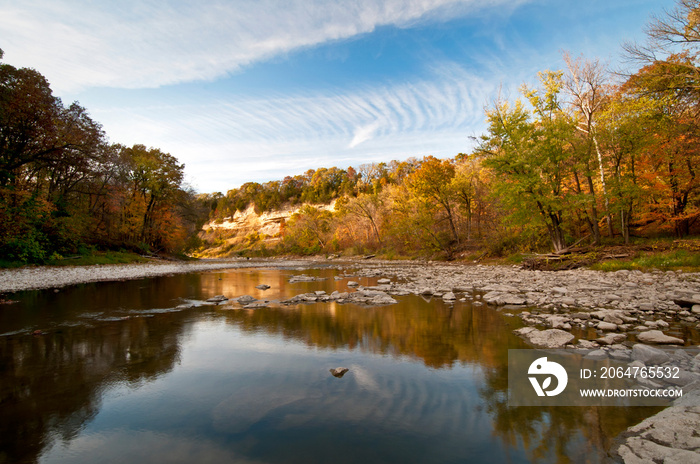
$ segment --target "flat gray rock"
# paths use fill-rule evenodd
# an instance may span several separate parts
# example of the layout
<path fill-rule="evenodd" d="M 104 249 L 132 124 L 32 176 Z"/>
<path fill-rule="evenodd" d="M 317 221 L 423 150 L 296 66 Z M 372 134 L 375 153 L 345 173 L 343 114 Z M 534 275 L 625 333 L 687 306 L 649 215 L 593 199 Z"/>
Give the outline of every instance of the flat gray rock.
<path fill-rule="evenodd" d="M 564 346 L 575 338 L 572 334 L 563 330 L 557 329 L 538 330 L 532 327 L 524 328 L 533 330 L 525 330 L 519 329 L 514 332 L 526 339 L 529 342 L 537 347 L 546 348 L 560 348 Z"/>

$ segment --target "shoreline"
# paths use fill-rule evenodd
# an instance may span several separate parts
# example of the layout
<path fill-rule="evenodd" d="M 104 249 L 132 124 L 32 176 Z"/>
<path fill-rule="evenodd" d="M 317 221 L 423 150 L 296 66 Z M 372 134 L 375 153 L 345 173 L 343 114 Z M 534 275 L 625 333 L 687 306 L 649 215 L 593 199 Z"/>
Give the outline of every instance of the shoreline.
<path fill-rule="evenodd" d="M 97 265 L 81 266 L 35 266 L 0 270 L 0 295 L 22 291 L 41 290 L 58 288 L 85 283 L 130 280 L 176 274 L 224 269 L 251 268 L 272 265 L 265 261 L 241 259 L 213 259 L 194 262 L 159 262 Z M 302 260 L 291 260 L 276 259 L 277 264 L 273 264 L 274 267 L 288 267 L 309 266 Z"/>

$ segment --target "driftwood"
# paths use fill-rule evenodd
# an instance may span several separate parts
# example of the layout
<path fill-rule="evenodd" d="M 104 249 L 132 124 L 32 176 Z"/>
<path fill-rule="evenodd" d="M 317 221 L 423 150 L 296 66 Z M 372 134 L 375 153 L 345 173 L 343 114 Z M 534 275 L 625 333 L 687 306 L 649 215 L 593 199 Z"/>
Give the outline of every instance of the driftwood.
<path fill-rule="evenodd" d="M 574 269 L 590 265 L 604 260 L 613 259 L 623 259 L 631 256 L 631 253 L 604 253 L 593 251 L 586 251 L 582 252 L 569 249 L 566 254 L 551 253 L 549 254 L 538 254 L 532 255 L 523 261 L 522 266 L 523 269 L 537 270 L 550 270 L 550 271 Z"/>

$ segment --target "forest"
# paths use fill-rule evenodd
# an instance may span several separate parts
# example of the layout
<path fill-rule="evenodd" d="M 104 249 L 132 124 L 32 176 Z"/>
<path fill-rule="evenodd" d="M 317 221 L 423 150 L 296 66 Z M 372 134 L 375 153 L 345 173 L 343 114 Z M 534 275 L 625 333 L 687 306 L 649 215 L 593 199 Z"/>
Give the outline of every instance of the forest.
<path fill-rule="evenodd" d="M 494 255 L 549 249 L 559 253 L 575 244 L 629 244 L 633 237 L 686 237 L 700 230 L 700 73 L 700 9 L 697 2 L 682 0 L 675 11 L 649 24 L 647 44 L 625 44 L 626 56 L 641 67 L 631 75 L 612 71 L 602 62 L 564 54 L 565 70 L 539 72 L 537 86 L 522 86 L 519 99 L 497 98 L 485 111 L 489 130 L 477 140 L 473 150 L 445 160 L 432 157 L 361 165 L 356 169 L 323 168 L 264 184 L 249 183 L 225 193 L 210 195 L 211 219 L 221 221 L 252 204 L 260 212 L 286 204 L 335 202 L 334 212 L 305 205 L 285 225 L 274 251 L 305 254 L 328 253 L 350 250 L 356 253 L 381 252 L 390 256 L 436 255 L 451 258 L 468 251 Z M 255 244 L 250 242 L 247 251 L 255 250 Z"/>
<path fill-rule="evenodd" d="M 535 86 L 522 85 L 519 98 L 498 97 L 486 107 L 487 132 L 473 141 L 473 149 L 445 160 L 430 156 L 341 168 L 322 168 L 264 183 L 250 182 L 224 193 L 198 194 L 183 183 L 184 167 L 175 157 L 156 148 L 110 144 L 101 127 L 79 104 L 64 105 L 52 92 L 46 79 L 36 70 L 0 64 L 0 260 L 35 263 L 98 249 L 125 249 L 143 253 L 174 252 L 198 253 L 226 243 L 226 235 L 212 237 L 199 233 L 204 222 L 221 222 L 252 205 L 258 213 L 303 205 L 284 225 L 278 237 L 251 236 L 244 246 L 225 248 L 229 254 L 276 254 L 381 253 L 386 256 L 438 256 L 449 259 L 470 254 L 500 256 L 525 251 L 563 251 L 576 244 L 628 244 L 637 237 L 687 237 L 700 231 L 700 9 L 696 0 L 679 0 L 676 9 L 649 22 L 645 44 L 625 43 L 625 54 L 636 70 L 628 73 L 613 70 L 599 60 L 564 55 L 565 69 L 540 71 Z M 334 202 L 333 210 L 316 207 Z"/>
<path fill-rule="evenodd" d="M 48 81 L 36 70 L 0 64 L 0 261 L 7 263 L 40 263 L 65 257 L 88 254 L 95 250 L 124 250 L 146 254 L 184 250 L 190 237 L 194 236 L 204 217 L 194 191 L 183 183 L 184 167 L 175 157 L 156 148 L 148 148 L 144 145 L 125 146 L 110 143 L 100 125 L 77 103 L 66 105 L 53 95 Z"/>

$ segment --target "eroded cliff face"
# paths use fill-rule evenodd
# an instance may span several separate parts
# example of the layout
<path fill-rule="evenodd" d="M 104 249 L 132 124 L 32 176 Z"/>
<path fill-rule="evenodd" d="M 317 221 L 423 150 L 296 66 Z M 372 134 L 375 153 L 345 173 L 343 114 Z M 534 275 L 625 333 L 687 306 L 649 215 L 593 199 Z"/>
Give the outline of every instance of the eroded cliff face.
<path fill-rule="evenodd" d="M 220 256 L 229 252 L 238 246 L 243 247 L 254 242 L 261 242 L 268 246 L 274 246 L 281 238 L 281 231 L 283 226 L 291 217 L 305 205 L 290 206 L 283 209 L 264 212 L 259 214 L 255 212 L 254 205 L 250 204 L 245 211 L 238 211 L 231 217 L 225 218 L 223 222 L 212 221 L 204 225 L 200 237 L 209 242 L 219 241 L 217 246 L 208 249 L 201 253 L 202 257 Z M 320 204 L 310 205 L 319 209 L 334 211 L 335 205 L 335 200 L 328 205 Z"/>

